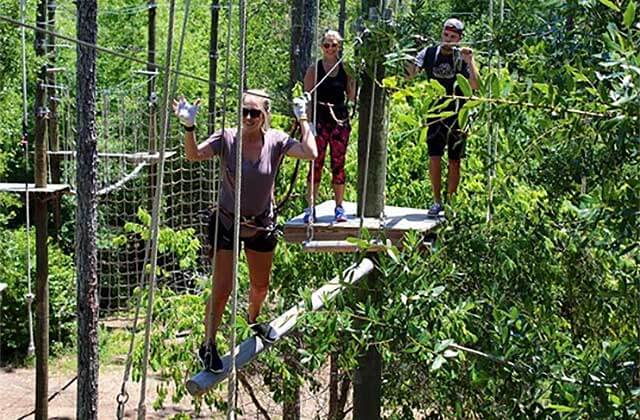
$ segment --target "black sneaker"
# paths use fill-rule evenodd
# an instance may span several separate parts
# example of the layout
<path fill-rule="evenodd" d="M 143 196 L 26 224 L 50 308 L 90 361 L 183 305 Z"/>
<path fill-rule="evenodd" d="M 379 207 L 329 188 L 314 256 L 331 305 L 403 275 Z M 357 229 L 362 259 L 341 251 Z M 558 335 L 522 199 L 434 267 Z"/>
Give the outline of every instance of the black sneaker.
<path fill-rule="evenodd" d="M 202 365 L 204 370 L 207 370 L 213 373 L 221 373 L 223 370 L 223 364 L 221 359 L 218 354 L 215 344 L 210 343 L 208 344 L 203 344 L 199 349 L 197 353 L 199 359 Z"/>
<path fill-rule="evenodd" d="M 267 323 L 250 323 L 249 326 L 256 334 L 260 339 L 269 344 L 272 344 L 276 339 L 276 331 Z"/>
<path fill-rule="evenodd" d="M 443 212 L 444 208 L 442 204 L 435 202 L 430 208 L 428 212 L 428 215 L 432 217 L 438 217 Z"/>

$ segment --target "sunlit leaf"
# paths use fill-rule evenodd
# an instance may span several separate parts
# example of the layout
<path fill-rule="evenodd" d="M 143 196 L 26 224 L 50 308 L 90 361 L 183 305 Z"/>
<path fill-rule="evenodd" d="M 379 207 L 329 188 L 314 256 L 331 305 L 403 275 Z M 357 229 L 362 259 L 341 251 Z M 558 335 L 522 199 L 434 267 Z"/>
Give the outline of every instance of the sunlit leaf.
<path fill-rule="evenodd" d="M 630 1 L 625 11 L 623 19 L 624 24 L 627 29 L 631 29 L 632 26 L 635 19 L 636 10 L 636 6 L 635 1 Z"/>
<path fill-rule="evenodd" d="M 599 0 L 600 2 L 601 3 L 613 10 L 617 12 L 620 12 L 620 9 L 613 1 L 609 0 Z"/>
<path fill-rule="evenodd" d="M 573 412 L 577 410 L 574 408 L 562 405 L 551 404 L 546 407 L 549 408 L 558 412 L 563 413 Z"/>
<path fill-rule="evenodd" d="M 437 355 L 431 366 L 430 371 L 435 371 L 441 368 L 441 367 L 445 362 L 446 364 L 446 360 L 443 356 L 439 355 Z"/>

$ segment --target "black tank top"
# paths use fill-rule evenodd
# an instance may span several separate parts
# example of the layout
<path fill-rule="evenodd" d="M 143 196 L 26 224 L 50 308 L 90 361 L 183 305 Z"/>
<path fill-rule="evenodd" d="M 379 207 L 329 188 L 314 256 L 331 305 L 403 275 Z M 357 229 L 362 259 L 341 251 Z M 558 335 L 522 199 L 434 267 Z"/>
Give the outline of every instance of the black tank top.
<path fill-rule="evenodd" d="M 325 103 L 333 104 L 333 108 L 336 118 L 341 119 L 345 119 L 348 115 L 345 103 L 347 84 L 347 75 L 341 62 L 338 67 L 338 73 L 335 77 L 330 76 L 316 89 L 318 104 L 317 110 L 318 112 L 318 119 L 322 121 L 334 121 L 327 106 L 320 104 Z M 318 60 L 317 65 L 317 83 L 325 77 L 326 73 L 322 64 L 322 60 Z"/>

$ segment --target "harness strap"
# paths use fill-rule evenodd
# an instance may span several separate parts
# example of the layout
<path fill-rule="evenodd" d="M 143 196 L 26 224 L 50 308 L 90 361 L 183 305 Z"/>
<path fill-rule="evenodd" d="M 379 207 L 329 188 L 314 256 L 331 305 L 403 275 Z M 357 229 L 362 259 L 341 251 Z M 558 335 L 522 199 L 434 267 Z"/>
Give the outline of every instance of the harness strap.
<path fill-rule="evenodd" d="M 317 103 L 328 108 L 331 116 L 337 124 L 341 126 L 348 122 L 349 120 L 348 115 L 348 111 L 347 114 L 347 118 L 343 119 L 338 119 L 335 114 L 334 109 L 335 104 L 323 102 L 318 101 Z M 346 107 L 346 103 L 344 106 Z"/>
<path fill-rule="evenodd" d="M 258 223 L 258 219 L 267 216 L 267 212 L 263 213 L 263 214 L 255 216 L 240 216 L 240 224 L 247 227 L 254 229 L 258 231 L 272 231 L 276 229 L 275 223 L 273 222 L 268 226 L 260 226 Z M 220 213 L 233 220 L 234 214 L 227 210 L 222 207 L 215 206 L 211 209 L 214 211 L 219 211 Z"/>

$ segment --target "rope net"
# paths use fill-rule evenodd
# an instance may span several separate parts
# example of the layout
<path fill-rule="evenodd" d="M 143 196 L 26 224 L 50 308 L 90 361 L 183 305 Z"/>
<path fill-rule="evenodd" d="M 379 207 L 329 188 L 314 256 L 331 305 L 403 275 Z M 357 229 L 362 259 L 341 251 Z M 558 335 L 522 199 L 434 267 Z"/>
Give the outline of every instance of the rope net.
<path fill-rule="evenodd" d="M 100 178 L 99 195 L 99 223 L 98 244 L 101 318 L 108 318 L 116 316 L 128 318 L 131 314 L 134 290 L 139 284 L 144 261 L 145 243 L 149 233 L 152 200 L 159 153 L 149 153 L 149 127 L 153 127 L 155 133 L 159 133 L 159 112 L 157 105 L 147 100 L 146 84 L 135 80 L 129 89 L 99 90 L 97 101 L 98 161 Z M 180 292 L 200 291 L 197 280 L 208 276 L 209 264 L 204 252 L 207 208 L 216 202 L 216 180 L 213 161 L 193 163 L 187 162 L 183 155 L 182 133 L 178 127 L 174 127 L 168 141 L 165 166 L 162 234 L 180 237 L 184 246 L 193 248 L 198 240 L 200 245 L 197 261 L 185 260 L 185 250 L 170 248 L 162 251 L 159 256 L 159 285 L 169 287 Z M 60 182 L 70 185 L 75 191 L 75 112 L 74 99 L 67 93 L 59 103 L 61 150 L 50 154 L 50 160 L 54 157 L 60 160 L 62 178 Z"/>

